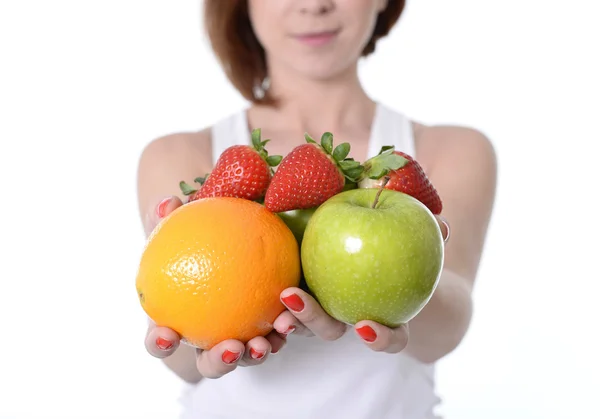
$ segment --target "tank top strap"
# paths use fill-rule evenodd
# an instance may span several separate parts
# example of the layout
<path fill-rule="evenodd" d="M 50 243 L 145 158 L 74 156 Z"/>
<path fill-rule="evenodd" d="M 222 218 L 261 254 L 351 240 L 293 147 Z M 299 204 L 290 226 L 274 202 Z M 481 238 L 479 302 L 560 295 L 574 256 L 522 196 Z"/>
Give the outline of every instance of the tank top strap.
<path fill-rule="evenodd" d="M 250 144 L 250 134 L 247 122 L 246 109 L 243 109 L 218 121 L 212 126 L 211 131 L 212 155 L 213 166 L 219 157 L 225 149 L 233 145 Z"/>
<path fill-rule="evenodd" d="M 375 114 L 371 131 L 371 136 L 369 144 L 369 156 L 371 157 L 379 153 L 382 146 L 393 145 L 397 151 L 401 151 L 414 157 L 415 153 L 415 144 L 413 128 L 410 119 L 403 114 L 381 103 L 377 103 Z"/>

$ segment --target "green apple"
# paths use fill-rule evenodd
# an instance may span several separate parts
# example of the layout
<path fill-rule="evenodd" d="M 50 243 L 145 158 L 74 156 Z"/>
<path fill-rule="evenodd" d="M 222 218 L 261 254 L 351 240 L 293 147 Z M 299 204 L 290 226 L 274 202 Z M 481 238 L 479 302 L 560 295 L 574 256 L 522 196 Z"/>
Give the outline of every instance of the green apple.
<path fill-rule="evenodd" d="M 304 234 L 301 249 L 302 266 L 306 282 L 312 293 L 329 315 L 345 323 L 353 325 L 362 320 L 372 320 L 391 327 L 396 327 L 410 320 L 419 313 L 430 299 L 439 281 L 443 265 L 444 245 L 442 234 L 436 218 L 421 202 L 407 194 L 387 189 L 360 188 L 342 192 L 334 196 L 321 205 L 310 218 Z"/>
<path fill-rule="evenodd" d="M 277 214 L 284 222 L 290 229 L 294 235 L 299 245 L 301 245 L 306 226 L 309 220 L 314 213 L 317 208 L 312 208 L 310 209 L 299 209 L 278 213 Z"/>

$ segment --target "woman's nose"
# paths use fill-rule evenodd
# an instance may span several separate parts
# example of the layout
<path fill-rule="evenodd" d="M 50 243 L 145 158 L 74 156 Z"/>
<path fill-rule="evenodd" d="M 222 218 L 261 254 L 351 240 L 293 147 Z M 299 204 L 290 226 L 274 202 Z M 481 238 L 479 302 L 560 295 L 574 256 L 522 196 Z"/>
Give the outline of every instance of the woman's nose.
<path fill-rule="evenodd" d="M 300 7 L 300 11 L 305 14 L 309 14 L 320 15 L 326 14 L 332 11 L 335 7 L 335 2 L 332 0 L 296 0 Z"/>

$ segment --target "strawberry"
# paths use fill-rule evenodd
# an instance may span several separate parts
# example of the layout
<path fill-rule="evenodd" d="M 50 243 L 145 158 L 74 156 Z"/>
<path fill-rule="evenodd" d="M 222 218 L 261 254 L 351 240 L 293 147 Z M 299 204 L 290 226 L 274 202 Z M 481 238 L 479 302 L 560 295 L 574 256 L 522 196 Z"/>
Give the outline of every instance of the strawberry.
<path fill-rule="evenodd" d="M 394 147 L 390 146 L 383 147 L 378 155 L 364 162 L 365 169 L 358 183 L 358 187 L 381 187 L 385 176 L 390 177 L 384 187 L 393 190 L 405 193 L 419 200 L 434 214 L 440 214 L 442 210 L 442 202 L 438 193 L 426 175 L 419 163 L 411 156 L 405 153 L 398 151 L 394 151 Z"/>
<path fill-rule="evenodd" d="M 261 141 L 261 129 L 252 130 L 252 145 L 236 145 L 228 147 L 219 157 L 211 173 L 204 178 L 196 178 L 195 182 L 201 185 L 198 191 L 183 181 L 179 184 L 184 195 L 189 196 L 188 202 L 209 197 L 235 197 L 255 201 L 261 200 L 264 196 L 270 183 L 273 173 L 273 167 L 279 165 L 282 156 L 269 156 L 267 151 L 264 147 L 270 140 Z"/>
<path fill-rule="evenodd" d="M 348 183 L 355 183 L 363 168 L 359 162 L 347 157 L 350 151 L 350 143 L 342 143 L 333 149 L 333 135 L 326 131 L 322 136 L 320 145 L 307 134 L 305 134 L 306 144 L 299 145 L 283 158 L 267 190 L 264 203 L 266 208 L 275 213 L 298 209 L 307 209 L 319 206 L 329 198 L 343 190 Z"/>

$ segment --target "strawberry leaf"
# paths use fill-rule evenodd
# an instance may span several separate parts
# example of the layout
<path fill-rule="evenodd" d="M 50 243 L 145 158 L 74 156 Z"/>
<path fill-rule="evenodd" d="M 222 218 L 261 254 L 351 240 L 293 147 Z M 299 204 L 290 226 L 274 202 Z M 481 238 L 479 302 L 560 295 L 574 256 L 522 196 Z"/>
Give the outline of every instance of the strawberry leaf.
<path fill-rule="evenodd" d="M 189 185 L 184 181 L 181 181 L 179 185 L 182 192 L 185 196 L 188 196 L 198 191 L 191 186 Z"/>
<path fill-rule="evenodd" d="M 360 166 L 360 163 L 357 161 L 351 160 L 353 161 L 348 161 L 344 160 L 344 161 L 339 162 L 340 167 L 345 171 L 346 170 L 354 169 Z"/>
<path fill-rule="evenodd" d="M 364 168 L 358 161 L 350 160 L 344 160 L 338 163 L 345 177 L 352 182 L 357 182 L 358 179 L 363 172 Z"/>
<path fill-rule="evenodd" d="M 194 179 L 195 184 L 196 183 L 200 183 L 198 184 L 203 185 L 206 180 L 208 176 L 207 174 L 206 176 L 202 177 L 198 177 Z"/>
<path fill-rule="evenodd" d="M 332 154 L 335 160 L 339 162 L 344 161 L 345 157 L 346 158 L 350 151 L 350 147 L 349 143 L 342 143 L 335 147 Z"/>
<path fill-rule="evenodd" d="M 278 155 L 271 155 L 266 158 L 267 163 L 272 167 L 277 166 L 279 165 L 282 159 L 282 156 Z"/>
<path fill-rule="evenodd" d="M 317 144 L 317 142 L 307 133 L 305 133 L 304 136 L 307 143 Z"/>
<path fill-rule="evenodd" d="M 383 146 L 378 154 L 379 155 L 380 155 L 390 150 L 394 151 L 392 150 L 396 147 L 387 145 L 388 146 Z"/>
<path fill-rule="evenodd" d="M 326 132 L 322 135 L 321 140 L 321 145 L 323 148 L 327 153 L 327 154 L 331 154 L 333 150 L 333 137 L 332 133 L 328 132 Z"/>
<path fill-rule="evenodd" d="M 261 139 L 261 130 L 262 129 L 258 128 L 252 131 L 251 136 L 252 143 L 255 149 L 258 151 L 262 150 L 264 145 L 262 144 Z"/>
<path fill-rule="evenodd" d="M 364 170 L 364 166 L 359 166 L 347 170 L 345 171 L 344 172 L 345 177 L 352 182 L 357 182 Z"/>
<path fill-rule="evenodd" d="M 408 163 L 407 159 L 397 154 L 393 153 L 393 149 L 389 149 L 382 153 L 372 158 L 365 162 L 365 175 L 372 179 L 379 179 L 389 173 L 390 171 L 399 169 Z"/>

